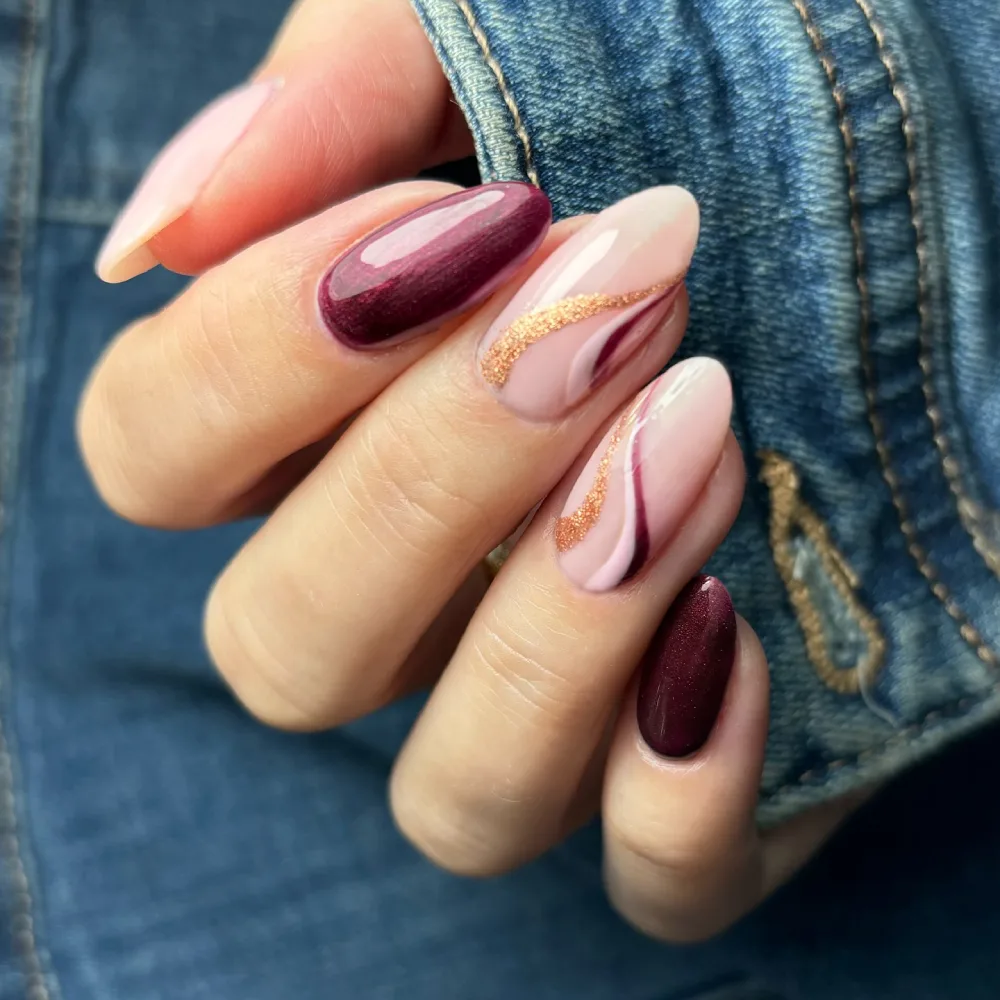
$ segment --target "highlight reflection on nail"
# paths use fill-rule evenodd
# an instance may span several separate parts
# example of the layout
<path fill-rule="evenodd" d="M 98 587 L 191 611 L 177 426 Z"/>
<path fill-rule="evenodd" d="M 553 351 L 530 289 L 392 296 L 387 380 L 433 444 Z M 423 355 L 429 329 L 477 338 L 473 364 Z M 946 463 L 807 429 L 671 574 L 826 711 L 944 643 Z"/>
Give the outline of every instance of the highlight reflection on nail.
<path fill-rule="evenodd" d="M 676 303 L 697 237 L 698 213 L 694 200 L 685 190 L 670 187 L 649 189 L 620 202 L 600 214 L 566 242 L 533 274 L 485 334 L 477 361 L 482 378 L 507 406 L 528 419 L 554 419 L 568 412 L 623 364 L 662 323 Z"/>
<path fill-rule="evenodd" d="M 720 711 L 735 659 L 737 640 L 737 621 L 731 598 L 722 582 L 713 577 L 700 576 L 692 580 L 677 597 L 653 639 L 644 658 L 637 700 L 637 721 L 641 735 L 652 750 L 663 756 L 684 757 L 699 750 L 709 737 Z"/>
<path fill-rule="evenodd" d="M 572 581 L 586 590 L 605 592 L 635 576 L 662 548 L 679 527 L 721 456 L 731 414 L 731 389 L 725 369 L 712 359 L 696 358 L 679 363 L 644 390 L 613 425 L 578 477 L 554 530 L 560 566 Z"/>
<path fill-rule="evenodd" d="M 551 208 L 546 195 L 532 185 L 514 182 L 499 182 L 457 192 L 408 214 L 379 229 L 348 249 L 330 268 L 317 289 L 320 314 L 331 333 L 350 348 L 369 349 L 391 345 L 437 328 L 444 320 L 483 301 L 535 251 L 550 226 Z"/>

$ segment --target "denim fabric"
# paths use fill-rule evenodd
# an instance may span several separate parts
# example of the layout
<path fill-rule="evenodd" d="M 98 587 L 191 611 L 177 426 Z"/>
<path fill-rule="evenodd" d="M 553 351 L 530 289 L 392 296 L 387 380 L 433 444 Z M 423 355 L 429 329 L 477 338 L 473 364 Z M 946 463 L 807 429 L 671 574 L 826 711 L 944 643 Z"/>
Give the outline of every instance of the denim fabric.
<path fill-rule="evenodd" d="M 761 637 L 772 666 L 772 721 L 759 816 L 766 825 L 842 791 L 892 773 L 1000 712 L 1000 265 L 1000 7 L 992 0 L 476 0 L 415 0 L 475 133 L 480 162 L 489 176 L 534 178 L 549 193 L 560 216 L 595 210 L 635 190 L 663 182 L 682 183 L 698 195 L 704 230 L 690 276 L 692 311 L 686 351 L 718 355 L 732 371 L 737 395 L 737 429 L 750 466 L 751 486 L 739 522 L 712 565 Z"/>
<path fill-rule="evenodd" d="M 987 1000 L 1000 990 L 994 943 L 1000 935 L 1000 805 L 991 794 L 1000 736 L 989 732 L 905 779 L 874 802 L 796 883 L 722 939 L 696 948 L 659 947 L 626 928 L 608 909 L 599 881 L 597 833 L 590 829 L 515 876 L 479 883 L 450 878 L 419 858 L 394 831 L 384 800 L 389 763 L 418 706 L 408 702 L 334 734 L 296 738 L 265 730 L 238 710 L 206 662 L 199 638 L 200 605 L 210 580 L 251 527 L 172 535 L 131 527 L 104 510 L 88 484 L 73 441 L 73 410 L 87 371 L 116 329 L 177 291 L 181 281 L 160 271 L 114 289 L 98 284 L 90 265 L 107 225 L 152 155 L 186 117 L 249 71 L 286 10 L 284 0 L 0 0 L 0 823 L 0 1000 L 318 1000 L 322 998 L 666 1000 Z M 846 243 L 840 201 L 816 192 L 824 179 L 842 201 L 832 168 L 813 149 L 778 216 L 798 241 L 769 265 L 760 253 L 761 229 L 721 185 L 751 249 L 729 244 L 733 268 L 717 291 L 726 309 L 739 307 L 747 358 L 792 350 L 782 315 L 814 320 L 801 350 L 846 367 L 842 378 L 815 377 L 790 429 L 777 419 L 790 401 L 776 374 L 757 367 L 774 403 L 770 445 L 796 457 L 813 504 L 844 546 L 861 514 L 846 471 L 868 469 L 857 391 L 857 360 L 830 315 L 830 303 L 854 301 L 829 268 L 830 247 Z M 795 642 L 801 660 L 779 659 L 776 745 L 822 753 L 846 733 L 865 746 L 872 715 L 853 698 L 857 719 L 814 681 L 755 517 L 765 518 L 769 499 L 759 491 L 737 538 L 759 579 L 758 620 L 775 656 Z M 989 443 L 963 410 L 988 398 L 988 338 L 951 338 L 962 394 L 941 396 L 950 421 L 965 417 L 969 440 L 952 443 L 966 470 L 989 459 Z M 574 115 L 544 128 L 526 116 L 540 174 L 566 212 L 568 190 L 589 176 L 594 208 L 633 167 L 605 143 L 612 175 L 603 178 L 582 158 L 562 167 L 546 153 L 546 138 L 566 144 Z M 912 644 L 949 650 L 954 625 L 931 618 L 923 590 L 912 588 L 897 538 L 885 553 L 857 565 L 867 590 L 890 560 L 911 603 L 876 604 L 885 629 L 924 624 Z M 488 95 L 476 99 L 485 165 L 516 173 L 518 142 L 503 101 L 490 124 Z M 927 699 L 926 656 L 915 655 L 910 678 L 893 649 L 882 711 Z M 768 273 L 773 288 L 786 269 L 834 295 L 801 301 L 791 284 L 767 309 L 746 275 Z M 968 188 L 941 192 L 967 210 L 948 220 L 950 239 L 996 251 L 977 231 Z M 958 62 L 951 79 L 969 92 L 968 115 L 981 114 L 993 95 L 972 63 Z M 938 665 L 944 689 L 971 685 L 975 672 L 955 650 Z M 877 334 L 883 350 L 911 345 L 912 308 Z M 603 43 L 582 22 L 574 36 L 550 39 L 549 58 Z M 843 420 L 861 457 L 843 458 L 844 441 L 815 436 L 824 416 Z M 463 18 L 447 48 L 458 66 L 466 47 L 495 80 Z M 824 116 L 821 81 L 805 49 L 800 55 L 803 90 Z M 711 232 L 730 218 L 708 201 L 705 269 L 722 251 Z M 762 420 L 746 369 L 742 417 L 746 439 Z M 712 312 L 704 274 L 695 280 L 700 337 Z M 1000 162 L 984 131 L 965 169 Z M 900 237 L 898 287 L 911 287 L 913 247 Z M 964 36 L 965 5 L 938 34 L 937 47 Z M 958 322 L 989 307 L 958 295 L 948 299 Z M 984 67 L 997 49 L 983 23 L 973 42 Z M 912 374 L 887 382 L 914 412 Z M 667 115 L 635 155 L 653 158 Z M 631 130 L 620 102 L 608 102 L 607 115 L 617 114 L 623 143 Z M 894 116 L 892 97 L 879 89 L 877 121 Z M 651 108 L 678 110 L 662 90 L 646 96 Z M 898 532 L 890 511 L 874 524 L 889 540 Z M 870 471 L 873 513 L 884 508 L 878 476 Z M 657 53 L 635 33 L 636 64 Z M 941 105 L 942 128 L 958 129 L 963 119 Z M 839 474 L 813 480 L 823 454 Z M 843 161 L 835 131 L 824 139 L 830 157 Z M 812 211 L 798 219 L 805 187 L 815 191 Z M 704 86 L 737 70 L 721 62 Z M 950 572 L 968 556 L 958 537 Z M 786 707 L 798 690 L 800 729 Z M 932 491 L 938 466 L 931 461 L 922 473 Z M 606 66 L 626 94 L 628 74 Z M 748 135 L 745 156 L 765 151 Z M 803 548 L 802 573 L 818 563 Z M 842 39 L 859 37 L 847 17 Z M 597 8 L 578 2 L 577 20 Z"/>

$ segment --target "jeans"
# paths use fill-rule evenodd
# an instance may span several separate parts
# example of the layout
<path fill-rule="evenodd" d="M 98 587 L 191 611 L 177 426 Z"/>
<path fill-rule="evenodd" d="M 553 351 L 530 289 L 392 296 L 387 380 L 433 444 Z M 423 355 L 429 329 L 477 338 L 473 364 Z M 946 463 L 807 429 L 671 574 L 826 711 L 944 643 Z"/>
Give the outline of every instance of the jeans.
<path fill-rule="evenodd" d="M 320 998 L 670 1000 L 870 1000 L 997 996 L 1000 807 L 990 793 L 1000 740 L 988 731 L 883 792 L 795 884 L 722 938 L 699 947 L 669 948 L 643 939 L 611 913 L 600 886 L 597 833 L 588 829 L 521 872 L 487 882 L 459 881 L 427 864 L 395 833 L 384 800 L 389 764 L 418 706 L 408 701 L 331 734 L 303 737 L 267 731 L 237 708 L 206 660 L 200 641 L 200 604 L 211 580 L 253 525 L 174 535 L 126 525 L 102 508 L 83 473 L 73 437 L 73 410 L 87 372 L 115 329 L 180 289 L 181 280 L 159 270 L 113 290 L 96 282 L 90 267 L 104 230 L 152 154 L 188 116 L 251 69 L 288 6 L 277 0 L 0 0 L 0 616 L 0 1000 L 279 1000 Z M 717 336 L 741 388 L 740 431 L 749 448 L 763 438 L 798 471 L 799 480 L 771 464 L 775 486 L 756 486 L 721 571 L 737 580 L 740 607 L 764 635 L 776 667 L 776 727 L 766 792 L 815 757 L 818 775 L 777 798 L 774 813 L 799 807 L 832 776 L 830 753 L 852 740 L 858 755 L 932 703 L 969 702 L 895 745 L 900 760 L 991 715 L 990 693 L 954 635 L 954 623 L 915 583 L 871 448 L 857 385 L 857 351 L 849 354 L 850 265 L 828 268 L 850 237 L 830 167 L 814 148 L 797 156 L 810 197 L 755 201 L 737 213 L 752 176 L 708 213 L 702 268 L 694 277 L 695 337 Z M 830 625 L 843 621 L 843 636 L 827 652 L 849 660 L 860 615 L 839 611 L 811 509 L 855 565 L 864 607 L 877 618 L 887 660 L 868 689 L 837 691 L 817 675 L 767 535 L 782 487 L 792 565 Z M 651 135 L 610 164 L 550 152 L 570 138 L 538 118 L 545 106 L 528 104 L 520 111 L 537 170 L 563 213 L 597 205 L 644 179 L 660 148 L 675 148 L 676 172 L 702 194 L 725 172 L 720 151 L 683 164 L 677 134 Z M 965 375 L 957 397 L 940 395 L 950 419 L 967 406 L 968 438 L 950 444 L 984 476 L 975 489 L 990 487 L 990 341 L 968 336 L 937 345 Z M 885 401 L 913 419 L 889 425 L 896 449 L 924 447 L 912 365 L 891 373 L 891 350 L 912 351 L 914 314 L 890 311 L 879 293 L 870 307 L 887 310 L 872 333 Z M 988 592 L 947 509 L 919 529 L 956 542 L 942 566 L 964 602 Z M 475 121 L 483 171 L 520 172 L 516 142 L 485 119 Z M 898 260 L 869 253 L 896 276 L 877 279 L 904 299 L 914 287 L 912 229 L 898 223 Z M 974 272 L 957 270 L 956 330 L 990 314 L 965 295 Z M 540 68 L 505 58 L 510 87 L 554 64 L 556 50 L 537 53 Z M 442 7 L 431 25 L 446 57 L 457 62 L 472 35 L 443 39 Z M 996 51 L 986 16 L 972 41 L 985 68 Z M 1000 163 L 981 130 L 969 171 Z M 558 3 L 506 4 L 526 25 Z M 935 504 L 939 466 L 933 452 L 918 472 Z M 872 212 L 909 219 L 906 197 L 882 204 L 872 194 Z M 835 115 L 817 142 L 842 165 Z M 975 619 L 984 639 L 995 639 L 996 603 Z M 767 263 L 759 241 L 798 235 Z M 970 211 L 947 222 L 978 246 Z M 934 45 L 943 47 L 975 5 L 966 3 Z M 812 69 L 801 84 L 819 103 L 823 71 Z M 872 111 L 873 125 L 895 112 L 883 92 Z M 646 92 L 623 74 L 614 86 L 638 99 Z M 795 153 L 792 135 L 774 145 L 773 160 Z M 675 108 L 662 90 L 645 95 L 651 106 Z M 690 1 L 681 12 L 697 28 L 701 6 Z M 757 136 L 744 153 L 771 162 Z M 958 185 L 939 196 L 968 201 L 970 188 Z M 706 67 L 703 61 L 680 74 L 691 85 Z M 728 251 L 732 269 L 708 290 Z M 574 24 L 602 7 L 580 2 Z M 732 242 L 733 228 L 746 230 L 747 249 Z M 755 391 L 776 403 L 768 419 Z M 857 37 L 849 17 L 838 39 Z M 781 367 L 796 348 L 801 366 Z M 632 129 L 619 113 L 622 143 Z M 504 34 L 490 34 L 502 57 Z"/>
<path fill-rule="evenodd" d="M 771 728 L 758 816 L 767 825 L 841 792 L 890 775 L 1000 713 L 1000 6 L 989 0 L 415 0 L 472 128 L 486 174 L 537 179 L 562 215 L 595 210 L 631 192 L 664 181 L 683 183 L 702 205 L 703 231 L 689 279 L 693 309 L 685 350 L 720 357 L 733 373 L 737 429 L 752 480 L 740 519 L 712 565 L 764 642 L 772 672 Z"/>

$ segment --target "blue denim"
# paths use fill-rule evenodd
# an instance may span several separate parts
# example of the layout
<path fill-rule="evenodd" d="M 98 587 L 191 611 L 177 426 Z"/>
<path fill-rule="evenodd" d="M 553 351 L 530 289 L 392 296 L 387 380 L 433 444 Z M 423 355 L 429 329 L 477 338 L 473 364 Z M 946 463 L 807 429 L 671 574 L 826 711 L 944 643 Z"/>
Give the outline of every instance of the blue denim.
<path fill-rule="evenodd" d="M 772 669 L 772 719 L 759 816 L 768 825 L 835 794 L 887 776 L 996 716 L 1000 708 L 1000 102 L 1000 8 L 994 0 L 490 0 L 415 0 L 475 134 L 480 163 L 488 176 L 532 178 L 547 190 L 560 216 L 592 211 L 649 185 L 675 181 L 694 191 L 703 209 L 703 231 L 690 277 L 692 310 L 685 350 L 721 357 L 734 376 L 737 431 L 749 464 L 751 484 L 739 521 L 711 565 L 762 638 Z"/>
<path fill-rule="evenodd" d="M 987 1000 L 1000 991 L 995 942 L 1000 936 L 1000 804 L 992 794 L 1000 736 L 990 730 L 903 778 L 874 801 L 795 883 L 725 936 L 694 949 L 657 946 L 624 926 L 607 906 L 599 880 L 597 832 L 589 829 L 519 873 L 487 882 L 464 882 L 433 869 L 395 833 L 383 798 L 390 762 L 418 706 L 409 701 L 335 733 L 299 738 L 266 730 L 238 710 L 207 662 L 200 642 L 200 606 L 211 579 L 253 526 L 174 535 L 127 526 L 102 508 L 81 467 L 73 436 L 73 411 L 85 376 L 114 331 L 180 289 L 180 279 L 159 271 L 114 289 L 98 284 L 90 267 L 104 230 L 156 150 L 188 116 L 251 69 L 286 10 L 285 0 L 0 0 L 0 967 L 0 1000 L 316 1000 L 320 998 L 667 1000 Z M 775 720 L 762 816 L 774 819 L 858 779 L 856 764 L 830 765 L 845 753 L 882 774 L 993 715 L 991 668 L 977 660 L 913 563 L 872 444 L 858 357 L 858 297 L 841 133 L 823 70 L 791 2 L 726 3 L 494 2 L 470 7 L 505 79 L 509 106 L 460 5 L 422 6 L 478 137 L 482 170 L 515 177 L 525 170 L 523 131 L 535 171 L 563 213 L 595 207 L 653 179 L 684 179 L 703 199 L 706 227 L 692 288 L 695 347 L 716 349 L 732 367 L 740 393 L 740 430 L 749 454 L 770 447 L 772 488 L 757 485 L 719 567 L 766 642 L 775 668 Z M 921 264 L 917 259 L 899 111 L 867 23 L 852 0 L 808 4 L 844 78 L 858 161 L 858 212 L 864 224 L 875 394 L 920 542 L 985 642 L 996 644 L 996 584 L 973 551 L 928 431 L 917 353 L 920 284 L 934 285 L 929 308 L 949 334 L 932 340 L 936 397 L 965 496 L 979 504 L 981 532 L 997 502 L 996 287 L 1000 18 L 984 3 L 878 4 L 918 128 L 922 218 Z M 851 678 L 849 659 L 884 638 L 885 664 L 859 694 L 820 682 L 777 565 L 786 555 L 832 636 L 826 648 Z M 830 582 L 833 546 L 858 574 L 856 606 Z"/>

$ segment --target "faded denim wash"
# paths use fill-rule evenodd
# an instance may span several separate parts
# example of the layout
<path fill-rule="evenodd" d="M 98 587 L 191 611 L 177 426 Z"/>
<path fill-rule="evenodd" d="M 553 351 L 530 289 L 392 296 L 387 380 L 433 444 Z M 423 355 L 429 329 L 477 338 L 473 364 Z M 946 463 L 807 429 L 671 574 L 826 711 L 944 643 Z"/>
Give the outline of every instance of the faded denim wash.
<path fill-rule="evenodd" d="M 106 227 L 155 152 L 185 119 L 252 69 L 287 9 L 284 0 L 0 0 L 0 1000 L 508 1000 L 921 1000 L 994 998 L 1000 991 L 1000 804 L 993 794 L 1000 735 L 988 729 L 885 790 L 794 884 L 718 941 L 683 950 L 656 945 L 630 930 L 609 910 L 600 884 L 598 833 L 589 829 L 521 872 L 485 883 L 454 879 L 421 860 L 394 831 L 384 800 L 389 764 L 418 707 L 407 702 L 335 733 L 300 738 L 267 731 L 237 708 L 206 660 L 198 631 L 202 596 L 249 526 L 175 535 L 128 526 L 102 508 L 80 467 L 72 416 L 85 375 L 115 330 L 178 291 L 182 280 L 159 271 L 113 289 L 99 284 L 90 267 Z M 509 177 L 534 172 L 563 213 L 594 208 L 653 180 L 683 180 L 702 198 L 706 227 L 693 280 L 693 349 L 716 351 L 732 367 L 739 392 L 739 428 L 755 472 L 766 471 L 717 565 L 767 644 L 775 670 L 775 713 L 762 816 L 771 821 L 866 775 L 885 773 L 994 715 L 993 666 L 979 658 L 912 558 L 919 545 L 986 648 L 998 645 L 996 582 L 956 508 L 955 488 L 987 554 L 993 544 L 988 511 L 998 506 L 997 303 L 1000 18 L 994 2 L 876 2 L 879 31 L 856 1 L 547 0 L 434 3 L 421 7 L 478 138 L 482 170 Z M 902 534 L 867 410 L 870 390 L 916 542 Z M 920 362 L 921 329 L 931 352 L 930 383 L 953 464 L 950 484 L 933 438 Z M 859 694 L 857 664 L 882 639 L 884 664 Z M 811 605 L 827 638 L 809 653 L 804 638 Z M 873 380 L 865 374 L 860 344 L 864 312 Z M 855 229 L 864 236 L 861 303 Z M 855 182 L 845 168 L 845 128 L 853 150 Z"/>
<path fill-rule="evenodd" d="M 996 0 L 513 0 L 416 0 L 475 134 L 481 167 L 488 176 L 533 178 L 548 192 L 561 216 L 595 210 L 635 190 L 663 182 L 680 182 L 697 194 L 704 228 L 690 277 L 692 313 L 685 350 L 721 357 L 735 378 L 737 427 L 751 473 L 751 487 L 738 524 L 712 564 L 763 641 L 772 669 L 772 721 L 759 816 L 769 824 L 827 797 L 892 773 L 1000 712 L 1000 29 Z"/>

